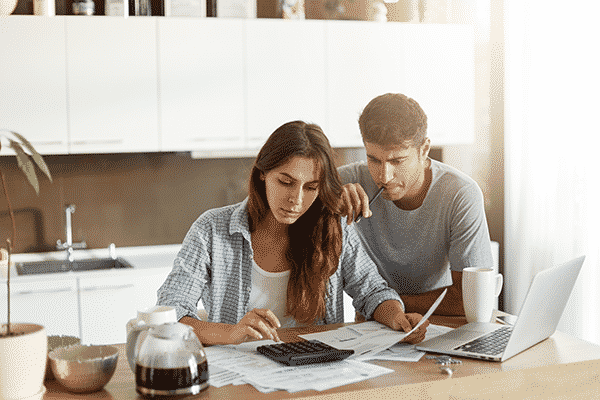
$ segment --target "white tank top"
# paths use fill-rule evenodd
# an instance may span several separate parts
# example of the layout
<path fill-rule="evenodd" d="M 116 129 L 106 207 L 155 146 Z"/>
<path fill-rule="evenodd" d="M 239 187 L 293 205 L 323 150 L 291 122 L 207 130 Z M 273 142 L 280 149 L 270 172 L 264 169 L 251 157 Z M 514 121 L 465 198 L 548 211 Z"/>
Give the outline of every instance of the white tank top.
<path fill-rule="evenodd" d="M 278 272 L 268 272 L 262 269 L 252 260 L 251 291 L 248 305 L 249 309 L 258 308 L 270 309 L 280 321 L 282 327 L 292 327 L 296 326 L 296 322 L 294 318 L 290 316 L 284 316 L 287 297 L 287 289 L 290 273 L 290 271 Z"/>

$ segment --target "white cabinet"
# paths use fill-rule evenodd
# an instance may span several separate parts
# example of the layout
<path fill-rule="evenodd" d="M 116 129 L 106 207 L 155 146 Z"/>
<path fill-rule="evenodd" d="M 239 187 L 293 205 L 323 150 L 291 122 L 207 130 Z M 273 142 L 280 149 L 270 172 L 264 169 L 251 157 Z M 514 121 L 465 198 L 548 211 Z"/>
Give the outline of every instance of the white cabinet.
<path fill-rule="evenodd" d="M 126 339 L 126 323 L 131 319 L 136 317 L 138 310 L 156 305 L 156 292 L 167 276 L 170 269 L 161 269 L 141 269 L 132 274 L 117 274 L 105 277 L 101 276 L 90 276 L 79 278 L 80 309 L 81 327 L 81 338 L 83 344 L 105 344 L 124 343 Z"/>
<path fill-rule="evenodd" d="M 70 153 L 149 152 L 159 150 L 158 122 L 158 101 L 156 27 L 156 20 L 152 18 L 85 17 L 66 17 L 67 74 L 68 86 L 68 106 L 70 133 Z"/>
<path fill-rule="evenodd" d="M 370 100 L 379 95 L 387 93 L 402 93 L 417 100 L 428 116 L 428 133 L 433 145 L 472 143 L 474 135 L 474 45 L 473 28 L 466 25 L 410 24 L 395 23 L 375 24 L 371 22 L 343 21 L 327 21 L 327 109 L 329 120 L 328 134 L 334 146 L 343 147 L 362 146 L 358 123 L 360 113 Z"/>
<path fill-rule="evenodd" d="M 417 100 L 428 115 L 428 132 L 434 146 L 472 143 L 474 135 L 474 31 L 469 25 L 382 23 L 365 21 L 187 18 L 137 18 L 61 16 L 42 18 L 34 16 L 13 16 L 0 20 L 0 126 L 22 132 L 42 153 L 105 153 L 171 151 L 192 151 L 209 156 L 235 154 L 236 150 L 253 153 L 277 127 L 288 121 L 301 119 L 321 125 L 334 147 L 362 147 L 357 120 L 363 108 L 373 98 L 386 92 L 401 92 Z"/>
<path fill-rule="evenodd" d="M 474 32 L 472 26 L 464 25 L 426 24 L 422 29 L 416 29 L 414 25 L 409 24 L 403 30 L 403 51 L 406 61 L 404 71 L 407 77 L 405 92 L 417 100 L 426 113 L 428 120 L 428 133 L 433 145 L 443 144 L 448 145 L 469 144 L 475 140 L 475 119 L 474 115 L 475 105 L 475 89 Z"/>
<path fill-rule="evenodd" d="M 246 71 L 245 79 L 247 87 L 246 107 L 247 113 L 247 147 L 259 149 L 274 130 L 284 123 L 295 120 L 301 120 L 318 124 L 327 132 L 326 98 L 325 21 L 307 20 L 294 21 L 273 19 L 261 20 L 246 20 Z"/>
<path fill-rule="evenodd" d="M 225 149 L 240 149 L 244 147 L 245 131 L 244 88 L 243 19 L 227 19 L 163 18 L 158 20 L 158 32 L 160 87 L 161 131 L 161 151 L 205 151 Z"/>
<path fill-rule="evenodd" d="M 113 276 L 107 277 L 79 278 L 80 289 L 81 333 L 82 344 L 107 344 L 125 342 L 125 326 L 130 317 L 131 310 L 135 308 L 135 284 L 136 278 L 132 276 Z"/>
<path fill-rule="evenodd" d="M 65 69 L 66 57 L 64 20 L 49 18 L 24 18 L 13 16 L 0 19 L 0 128 L 13 130 L 25 136 L 41 154 L 59 154 L 68 152 L 67 105 L 67 87 Z"/>
<path fill-rule="evenodd" d="M 402 50 L 403 42 L 403 25 L 394 23 L 380 24 L 369 22 L 328 21 L 327 28 L 327 108 L 329 120 L 329 129 L 327 133 L 334 146 L 345 147 L 356 147 L 363 146 L 358 126 L 358 118 L 362 110 L 371 99 L 381 94 L 392 92 L 404 92 L 407 77 L 404 72 L 405 64 L 411 60 L 405 58 Z"/>
<path fill-rule="evenodd" d="M 79 337 L 78 299 L 77 292 L 77 282 L 74 277 L 70 279 L 36 281 L 32 282 L 11 282 L 11 322 L 37 323 L 45 327 L 47 335 L 66 335 Z M 2 313 L 0 319 L 5 322 L 6 304 L 6 287 L 4 283 L 0 291 L 0 308 Z"/>
<path fill-rule="evenodd" d="M 157 301 L 157 292 L 159 288 L 165 281 L 172 268 L 170 266 L 165 268 L 156 268 L 140 270 L 136 278 L 135 291 L 135 309 L 131 310 L 130 319 L 137 317 L 137 311 L 140 310 L 155 306 Z"/>

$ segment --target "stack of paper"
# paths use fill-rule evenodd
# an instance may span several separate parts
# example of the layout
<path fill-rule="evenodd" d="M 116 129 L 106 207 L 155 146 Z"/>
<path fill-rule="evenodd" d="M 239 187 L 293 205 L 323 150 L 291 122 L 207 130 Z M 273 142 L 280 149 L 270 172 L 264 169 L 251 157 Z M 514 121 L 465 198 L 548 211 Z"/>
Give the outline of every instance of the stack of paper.
<path fill-rule="evenodd" d="M 417 361 L 425 353 L 413 351 L 414 345 L 412 348 L 398 344 L 402 340 L 418 329 L 431 315 L 443 299 L 448 289 L 445 289 L 436 300 L 418 324 L 414 326 L 412 330 L 408 332 L 396 331 L 378 322 L 372 321 L 340 328 L 336 330 L 303 335 L 299 336 L 307 340 L 311 340 L 315 339 L 339 349 L 352 349 L 355 353 L 348 359 L 355 360 L 366 360 L 380 358 L 377 356 L 394 345 L 396 351 L 400 349 L 412 350 L 408 353 L 400 351 L 410 361 Z M 426 340 L 440 333 L 440 329 L 428 329 L 429 336 Z M 383 356 L 388 357 L 395 355 L 388 352 Z M 397 357 L 393 359 L 399 360 Z"/>
<path fill-rule="evenodd" d="M 408 334 L 395 331 L 382 324 L 372 321 L 343 327 L 336 330 L 303 335 L 299 336 L 307 340 L 317 340 L 339 349 L 351 349 L 355 351 L 354 355 L 350 356 L 348 360 L 355 360 L 364 361 L 376 359 L 399 361 L 418 361 L 426 353 L 415 349 L 415 345 L 404 343 L 398 343 Z M 425 340 L 444 334 L 453 328 L 430 324 L 427 329 Z"/>
<path fill-rule="evenodd" d="M 355 354 L 345 360 L 336 362 L 290 367 L 271 360 L 255 351 L 258 346 L 276 343 L 270 340 L 249 342 L 238 345 L 214 346 L 206 348 L 207 357 L 209 365 L 209 384 L 216 387 L 228 385 L 250 384 L 263 393 L 279 390 L 294 392 L 311 389 L 320 391 L 376 377 L 394 370 L 364 362 L 368 360 L 379 359 L 402 361 L 418 361 L 424 353 L 415 349 L 414 345 L 398 343 L 417 329 L 433 312 L 446 294 L 445 289 L 420 322 L 408 333 L 395 331 L 379 322 L 368 322 L 352 325 L 329 331 L 299 336 L 307 340 L 316 339 L 339 349 L 353 349 Z M 433 325 L 429 325 L 425 340 L 447 332 L 450 328 Z"/>
<path fill-rule="evenodd" d="M 347 360 L 322 364 L 315 364 L 293 367 L 286 366 L 271 360 L 256 352 L 256 346 L 276 343 L 268 340 L 228 346 L 213 346 L 205 348 L 209 365 L 209 384 L 216 387 L 228 385 L 251 384 L 259 391 L 265 393 L 278 390 L 285 390 L 292 392 L 311 389 L 320 391 L 376 377 L 394 371 L 390 369 L 364 362 Z"/>

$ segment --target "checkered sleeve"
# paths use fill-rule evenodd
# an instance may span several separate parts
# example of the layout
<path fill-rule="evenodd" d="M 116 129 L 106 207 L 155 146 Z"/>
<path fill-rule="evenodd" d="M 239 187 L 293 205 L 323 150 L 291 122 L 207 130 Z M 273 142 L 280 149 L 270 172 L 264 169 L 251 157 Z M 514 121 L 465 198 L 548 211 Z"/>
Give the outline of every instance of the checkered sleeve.
<path fill-rule="evenodd" d="M 344 243 L 341 261 L 341 265 L 344 283 L 344 289 L 353 299 L 353 307 L 368 319 L 372 318 L 374 312 L 378 305 L 387 300 L 398 300 L 404 309 L 403 303 L 396 291 L 389 287 L 387 283 L 378 272 L 377 267 L 368 255 L 361 242 L 355 230 L 354 226 L 348 226 L 344 220 L 341 222 L 344 230 Z"/>
<path fill-rule="evenodd" d="M 210 220 L 207 216 L 201 216 L 194 223 L 188 232 L 182 244 L 181 249 L 174 261 L 173 267 L 166 280 L 159 289 L 157 304 L 175 307 L 178 321 L 185 316 L 189 316 L 198 319 L 197 310 L 198 303 L 202 296 L 203 291 L 210 281 L 210 254 L 212 235 Z"/>

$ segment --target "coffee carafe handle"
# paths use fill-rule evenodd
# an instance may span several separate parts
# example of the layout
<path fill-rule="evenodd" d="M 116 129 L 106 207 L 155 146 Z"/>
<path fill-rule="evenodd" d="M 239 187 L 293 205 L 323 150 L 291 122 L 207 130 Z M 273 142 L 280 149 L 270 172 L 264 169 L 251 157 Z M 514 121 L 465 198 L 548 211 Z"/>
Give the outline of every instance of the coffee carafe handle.
<path fill-rule="evenodd" d="M 134 325 L 127 335 L 126 352 L 127 358 L 131 369 L 135 374 L 135 366 L 137 354 L 137 342 L 139 338 L 140 333 L 149 329 L 151 326 L 146 324 L 142 324 Z"/>

